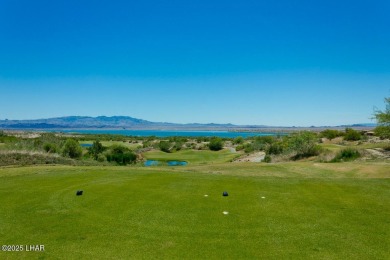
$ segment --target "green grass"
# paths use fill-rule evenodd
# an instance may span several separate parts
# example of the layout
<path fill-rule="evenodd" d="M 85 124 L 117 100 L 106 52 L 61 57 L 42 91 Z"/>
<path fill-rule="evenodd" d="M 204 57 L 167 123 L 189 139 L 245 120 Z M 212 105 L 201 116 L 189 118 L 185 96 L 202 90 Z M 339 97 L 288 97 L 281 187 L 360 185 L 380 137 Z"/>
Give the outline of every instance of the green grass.
<path fill-rule="evenodd" d="M 119 141 L 101 141 L 101 144 L 105 147 L 109 147 L 115 144 L 117 145 L 121 145 L 131 149 L 137 149 L 140 144 L 134 143 L 125 142 Z M 93 144 L 93 141 L 80 141 L 80 144 Z"/>
<path fill-rule="evenodd" d="M 364 143 L 353 147 L 364 149 L 368 149 L 381 148 L 385 148 L 389 146 L 390 144 L 389 142 L 385 143 L 387 142 L 383 142 L 379 143 Z"/>
<path fill-rule="evenodd" d="M 321 147 L 329 150 L 332 151 L 336 152 L 344 148 L 345 148 L 345 146 L 336 144 L 320 144 Z"/>
<path fill-rule="evenodd" d="M 190 164 L 206 164 L 227 162 L 233 159 L 239 155 L 234 153 L 227 149 L 216 152 L 215 151 L 203 150 L 184 150 L 172 153 L 167 153 L 160 151 L 152 151 L 144 153 L 144 157 L 148 159 L 155 160 L 164 161 L 175 160 L 186 161 Z"/>
<path fill-rule="evenodd" d="M 226 163 L 173 168 L 163 167 L 68 167 L 64 166 L 7 168 L 0 168 L 0 244 L 44 244 L 46 252 L 0 252 L 0 259 L 151 259 L 156 258 L 173 259 L 247 259 L 387 259 L 390 254 L 390 175 L 388 163 L 353 163 L 323 164 L 298 162 L 284 164 Z M 84 195 L 76 198 L 75 193 L 79 188 L 85 191 Z M 220 196 L 225 189 L 231 194 L 228 198 Z M 223 215 L 222 211 L 229 211 L 229 215 Z"/>

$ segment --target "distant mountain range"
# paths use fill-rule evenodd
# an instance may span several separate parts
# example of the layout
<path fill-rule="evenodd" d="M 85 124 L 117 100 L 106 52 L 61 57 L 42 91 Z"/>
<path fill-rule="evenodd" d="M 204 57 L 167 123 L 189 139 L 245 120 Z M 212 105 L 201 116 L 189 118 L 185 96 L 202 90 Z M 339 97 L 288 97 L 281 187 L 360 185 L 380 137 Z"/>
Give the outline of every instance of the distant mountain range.
<path fill-rule="evenodd" d="M 179 124 L 163 122 L 153 122 L 126 116 L 114 116 L 110 117 L 102 116 L 95 117 L 81 116 L 67 116 L 69 117 L 64 117 L 30 120 L 0 120 L 0 129 L 10 129 L 25 130 L 32 129 L 36 130 L 55 129 L 116 129 L 139 130 L 219 130 L 245 130 L 268 129 L 278 129 L 283 128 L 294 129 L 297 127 L 280 127 L 260 125 L 244 125 L 222 124 L 213 124 L 215 123 L 205 124 L 194 123 L 188 124 Z M 375 127 L 377 124 L 366 124 L 343 125 L 335 127 L 346 127 L 369 128 Z M 318 128 L 327 128 L 332 126 L 322 126 Z M 315 128 L 314 126 L 309 128 Z"/>
<path fill-rule="evenodd" d="M 114 116 L 110 117 L 102 116 L 95 117 L 79 116 L 71 116 L 67 117 L 63 117 L 31 120 L 0 120 L 0 128 L 7 129 L 188 129 L 215 128 L 232 128 L 237 127 L 231 124 L 200 124 L 196 123 L 190 124 L 180 124 L 161 122 L 153 122 L 149 121 L 126 116 Z"/>

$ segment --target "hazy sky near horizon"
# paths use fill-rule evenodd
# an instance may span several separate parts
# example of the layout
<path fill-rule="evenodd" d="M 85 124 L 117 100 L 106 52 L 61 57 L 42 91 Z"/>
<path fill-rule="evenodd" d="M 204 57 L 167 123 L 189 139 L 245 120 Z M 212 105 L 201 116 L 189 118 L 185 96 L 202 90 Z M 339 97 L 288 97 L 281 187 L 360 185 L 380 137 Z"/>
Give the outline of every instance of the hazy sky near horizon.
<path fill-rule="evenodd" d="M 383 98 L 390 96 L 390 2 L 386 0 L 370 1 L 308 1 L 213 0 L 181 1 L 177 0 L 163 1 L 150 0 L 142 1 L 54 1 L 0 0 L 0 119 L 33 119 L 74 115 L 93 116 L 125 115 L 152 121 L 184 123 L 211 123 L 258 124 L 285 126 L 333 125 L 371 122 L 374 107 L 383 108 Z"/>

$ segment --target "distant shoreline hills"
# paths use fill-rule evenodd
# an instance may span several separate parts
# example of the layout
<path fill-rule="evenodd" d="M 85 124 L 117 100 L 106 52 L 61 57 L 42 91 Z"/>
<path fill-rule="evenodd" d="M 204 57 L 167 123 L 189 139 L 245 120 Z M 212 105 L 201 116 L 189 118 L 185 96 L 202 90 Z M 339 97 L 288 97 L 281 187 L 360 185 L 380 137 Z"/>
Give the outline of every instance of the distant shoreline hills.
<path fill-rule="evenodd" d="M 309 130 L 318 131 L 325 129 L 337 129 L 349 127 L 365 130 L 374 128 L 377 125 L 368 123 L 348 125 L 331 126 L 292 127 L 276 126 L 254 125 L 213 124 L 215 123 L 205 124 L 194 123 L 186 124 L 181 124 L 162 122 L 153 122 L 126 116 L 113 116 L 109 117 L 105 116 L 92 117 L 84 116 L 67 116 L 69 117 L 64 117 L 30 120 L 0 120 L 0 129 L 7 130 L 69 130 L 75 129 L 96 130 L 167 130 L 198 131 L 221 131 L 244 132 L 264 132 Z"/>

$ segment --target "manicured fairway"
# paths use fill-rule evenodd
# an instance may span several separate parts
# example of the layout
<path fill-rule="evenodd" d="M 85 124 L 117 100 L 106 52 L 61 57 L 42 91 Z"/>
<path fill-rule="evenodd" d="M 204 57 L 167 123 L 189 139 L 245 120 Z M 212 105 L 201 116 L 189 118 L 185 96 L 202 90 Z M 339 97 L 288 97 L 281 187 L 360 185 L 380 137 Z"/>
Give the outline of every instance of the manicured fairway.
<path fill-rule="evenodd" d="M 0 252 L 0 259 L 151 259 L 155 258 L 176 259 L 244 258 L 289 259 L 305 258 L 322 259 L 388 259 L 390 254 L 390 173 L 388 164 L 329 164 L 295 163 L 275 165 L 226 163 L 207 166 L 171 168 L 165 167 L 109 167 L 105 168 L 83 167 L 33 167 L 0 169 L 0 244 L 5 245 L 45 245 L 45 252 Z M 77 198 L 75 194 L 78 189 L 84 190 L 84 195 Z M 221 197 L 224 190 L 229 192 L 230 197 Z"/>

